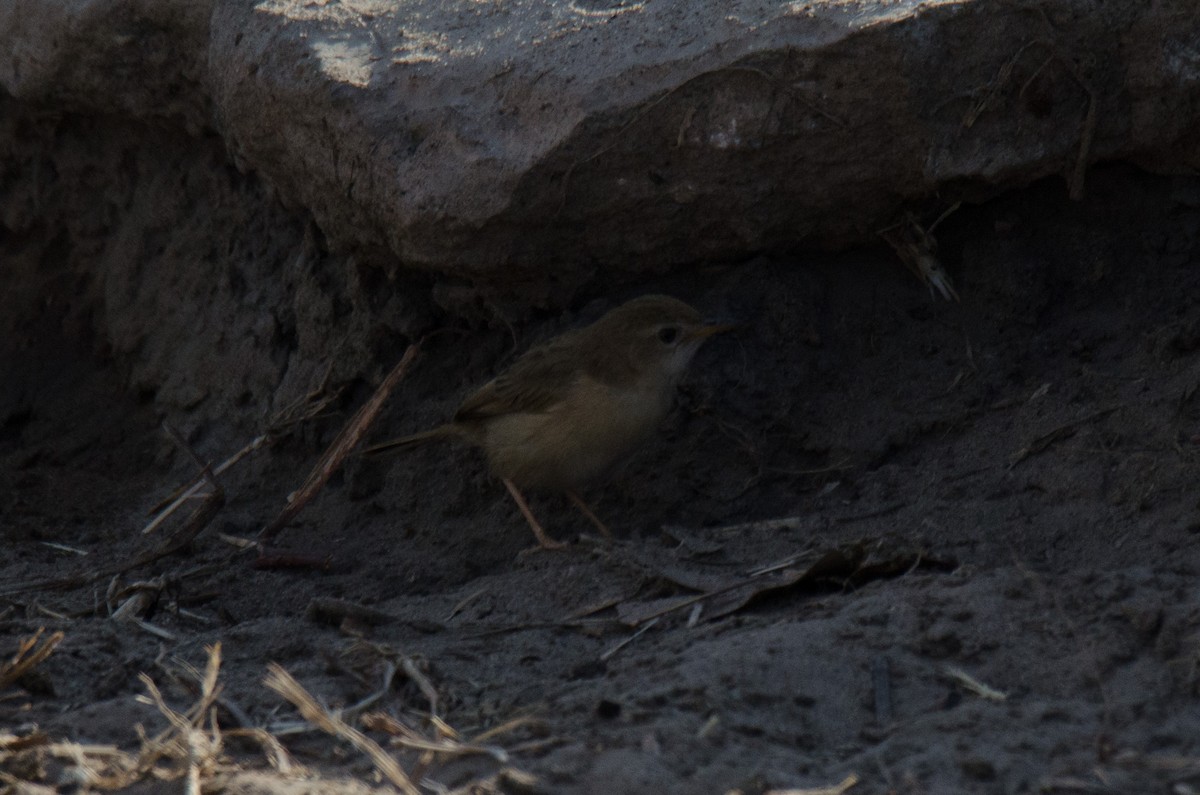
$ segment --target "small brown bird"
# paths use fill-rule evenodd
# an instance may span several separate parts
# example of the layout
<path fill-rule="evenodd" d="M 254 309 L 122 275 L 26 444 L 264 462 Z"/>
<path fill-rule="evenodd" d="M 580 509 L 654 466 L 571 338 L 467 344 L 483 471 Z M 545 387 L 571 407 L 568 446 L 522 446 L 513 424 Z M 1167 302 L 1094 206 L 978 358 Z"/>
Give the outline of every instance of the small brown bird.
<path fill-rule="evenodd" d="M 510 368 L 465 399 L 450 422 L 425 432 L 373 446 L 366 453 L 378 453 L 440 438 L 456 438 L 483 449 L 493 473 L 503 481 L 543 548 L 554 549 L 565 545 L 549 537 L 532 513 L 521 492 L 522 488 L 564 491 L 596 527 L 609 537 L 608 530 L 574 490 L 596 479 L 631 452 L 653 432 L 670 409 L 676 387 L 692 357 L 709 336 L 735 327 L 704 322 L 696 309 L 673 297 L 647 294 L 613 309 L 590 326 L 563 334 L 519 357 Z"/>

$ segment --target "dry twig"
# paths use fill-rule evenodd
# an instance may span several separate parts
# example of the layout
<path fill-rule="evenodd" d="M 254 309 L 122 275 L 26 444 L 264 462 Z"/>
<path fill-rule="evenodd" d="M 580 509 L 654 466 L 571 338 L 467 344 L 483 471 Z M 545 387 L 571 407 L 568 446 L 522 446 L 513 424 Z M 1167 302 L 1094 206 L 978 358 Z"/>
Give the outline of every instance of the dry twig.
<path fill-rule="evenodd" d="M 773 789 L 765 791 L 764 795 L 843 795 L 859 783 L 858 775 L 851 774 L 838 784 L 829 787 L 803 788 L 780 790 Z"/>
<path fill-rule="evenodd" d="M 64 633 L 60 631 L 52 634 L 43 642 L 39 643 L 45 627 L 38 629 L 34 635 L 20 643 L 16 652 L 9 661 L 0 665 L 0 690 L 19 680 L 52 654 L 55 649 L 64 637 Z"/>
<path fill-rule="evenodd" d="M 137 698 L 139 702 L 155 706 L 168 721 L 169 726 L 153 738 L 145 738 L 134 772 L 138 778 L 152 770 L 161 758 L 167 757 L 187 763 L 186 774 L 189 780 L 198 779 L 201 772 L 210 773 L 222 748 L 221 736 L 211 710 L 221 691 L 218 680 L 221 657 L 221 646 L 219 642 L 207 648 L 208 659 L 200 686 L 200 697 L 186 712 L 180 713 L 168 706 L 154 681 L 145 672 L 138 676 L 148 694 Z M 207 719 L 210 723 L 210 733 L 206 735 L 203 728 Z"/>
<path fill-rule="evenodd" d="M 257 437 L 212 470 L 212 476 L 220 476 L 249 455 L 263 447 L 271 444 L 290 433 L 296 425 L 319 416 L 341 395 L 341 388 L 330 390 L 328 384 L 332 366 L 330 366 L 318 387 L 277 412 L 271 417 L 266 431 Z M 202 472 L 151 509 L 150 514 L 154 517 L 142 532 L 149 533 L 158 527 L 182 504 L 196 495 L 207 479 Z"/>
<path fill-rule="evenodd" d="M 196 496 L 200 490 L 209 480 L 203 472 L 194 478 L 190 484 L 182 488 L 180 494 L 168 502 L 165 506 L 161 504 L 155 507 L 156 515 L 142 530 L 142 534 L 149 534 L 163 524 L 182 504 Z M 214 469 L 211 474 L 215 477 L 221 475 L 249 454 L 258 449 L 269 440 L 269 436 L 261 435 Z"/>
<path fill-rule="evenodd" d="M 1096 411 L 1075 420 L 1065 423 L 1034 439 L 1012 456 L 1007 470 L 1010 470 L 1028 457 L 1043 452 L 1056 443 L 1073 436 L 1079 427 L 1088 423 L 1093 420 L 1102 418 L 1118 410 L 1122 406 L 1113 406 Z"/>
<path fill-rule="evenodd" d="M 225 732 L 225 737 L 243 737 L 251 739 L 259 743 L 270 765 L 282 775 L 292 775 L 303 772 L 303 768 L 296 765 L 292 760 L 286 749 L 278 739 L 264 729 L 255 727 L 233 729 Z"/>
<path fill-rule="evenodd" d="M 599 659 L 604 662 L 610 659 L 628 645 L 640 637 L 648 631 L 660 621 L 661 616 L 657 616 L 647 621 L 638 628 L 633 634 L 622 640 L 602 654 Z"/>
<path fill-rule="evenodd" d="M 445 795 L 517 795 L 521 793 L 532 795 L 545 792 L 541 786 L 541 782 L 533 775 L 521 770 L 505 767 L 486 779 L 473 781 L 453 790 L 448 790 Z"/>
<path fill-rule="evenodd" d="M 880 231 L 879 235 L 893 248 L 900 259 L 928 288 L 932 297 L 936 293 L 946 300 L 960 301 L 959 296 L 949 276 L 938 257 L 938 245 L 933 233 L 937 226 L 962 204 L 956 203 L 942 214 L 928 229 L 923 228 L 911 213 L 898 222 Z"/>
<path fill-rule="evenodd" d="M 140 726 L 136 727 L 143 744 L 137 754 L 126 753 L 113 745 L 89 745 L 71 742 L 51 742 L 47 736 L 38 732 L 22 737 L 0 735 L 0 763 L 5 762 L 13 753 L 34 752 L 66 762 L 59 784 L 74 784 L 81 789 L 123 790 L 150 775 L 163 779 L 184 778 L 184 792 L 199 795 L 203 781 L 215 771 L 219 761 L 222 739 L 211 705 L 220 691 L 217 681 L 220 662 L 220 648 L 216 645 L 208 649 L 209 657 L 200 690 L 200 699 L 184 714 L 168 706 L 154 682 L 143 674 L 141 678 L 149 695 L 138 698 L 144 703 L 153 704 L 169 722 L 168 728 L 151 739 Z M 16 792 L 41 792 L 35 783 L 15 780 Z M 158 764 L 166 758 L 176 763 L 165 768 Z"/>
<path fill-rule="evenodd" d="M 83 586 L 119 575 L 175 553 L 188 546 L 199 533 L 206 527 L 225 503 L 224 491 L 216 480 L 211 477 L 210 467 L 201 463 L 202 475 L 211 486 L 211 490 L 182 526 L 157 545 L 130 560 L 99 568 L 89 567 L 67 577 L 29 581 L 0 591 L 0 595 L 9 595 L 31 591 L 64 590 Z M 181 444 L 186 445 L 177 435 L 173 434 Z M 195 455 L 188 449 L 189 455 Z"/>
<path fill-rule="evenodd" d="M 325 451 L 301 487 L 288 498 L 287 504 L 277 517 L 259 533 L 260 541 L 265 542 L 275 537 L 289 521 L 295 517 L 322 488 L 369 429 L 389 395 L 404 377 L 419 353 L 421 342 L 409 344 L 405 354 L 368 400 L 355 414 Z"/>
<path fill-rule="evenodd" d="M 454 756 L 485 755 L 490 756 L 503 765 L 508 762 L 508 754 L 504 749 L 475 742 L 462 742 L 451 736 L 444 736 L 436 740 L 430 740 L 386 713 L 374 712 L 362 716 L 361 722 L 365 729 L 383 732 L 392 736 L 391 744 L 410 749 Z"/>
<path fill-rule="evenodd" d="M 361 732 L 350 726 L 322 706 L 281 666 L 272 662 L 268 667 L 268 675 L 264 681 L 264 685 L 278 693 L 294 705 L 308 722 L 329 734 L 344 739 L 360 751 L 368 755 L 381 774 L 406 795 L 420 795 L 419 789 L 394 758 L 389 755 L 376 743 Z"/>
<path fill-rule="evenodd" d="M 305 617 L 313 622 L 337 626 L 348 619 L 364 625 L 371 626 L 393 623 L 399 620 L 397 616 L 341 599 L 329 597 L 315 597 L 309 603 L 305 612 Z"/>
<path fill-rule="evenodd" d="M 944 669 L 945 675 L 973 694 L 990 701 L 1001 702 L 1006 701 L 1008 694 L 993 688 L 979 681 L 958 667 L 949 666 Z"/>

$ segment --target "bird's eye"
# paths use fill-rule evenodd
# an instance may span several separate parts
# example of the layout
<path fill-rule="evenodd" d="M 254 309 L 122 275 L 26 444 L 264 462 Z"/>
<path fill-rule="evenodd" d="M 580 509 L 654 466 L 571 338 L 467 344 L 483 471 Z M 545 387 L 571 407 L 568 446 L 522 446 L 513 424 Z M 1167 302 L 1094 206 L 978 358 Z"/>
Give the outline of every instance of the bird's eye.
<path fill-rule="evenodd" d="M 670 345 L 676 342 L 679 336 L 679 328 L 672 326 L 668 326 L 659 330 L 657 335 L 659 339 L 663 344 Z"/>

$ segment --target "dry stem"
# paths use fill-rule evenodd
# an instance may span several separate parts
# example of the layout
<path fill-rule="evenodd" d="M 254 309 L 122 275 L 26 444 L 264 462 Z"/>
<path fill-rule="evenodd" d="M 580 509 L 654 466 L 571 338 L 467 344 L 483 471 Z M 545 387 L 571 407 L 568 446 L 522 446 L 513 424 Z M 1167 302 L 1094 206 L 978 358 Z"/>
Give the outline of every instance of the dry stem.
<path fill-rule="evenodd" d="M 260 541 L 268 541 L 278 534 L 286 524 L 294 518 L 321 489 L 369 429 L 389 395 L 406 374 L 420 352 L 420 342 L 409 345 L 403 357 L 367 401 L 356 413 L 338 435 L 318 461 L 301 487 L 288 498 L 287 504 L 277 517 L 259 533 Z"/>
<path fill-rule="evenodd" d="M 20 643 L 17 651 L 7 663 L 0 664 L 0 689 L 7 687 L 18 680 L 51 655 L 56 647 L 64 639 L 64 633 L 60 631 L 54 633 L 39 645 L 39 641 L 44 631 L 44 627 L 38 629 L 33 636 Z"/>
<path fill-rule="evenodd" d="M 345 740 L 362 752 L 369 756 L 381 774 L 406 795 L 420 795 L 420 791 L 394 758 L 387 754 L 378 744 L 325 709 L 281 666 L 271 662 L 264 684 L 292 703 L 306 720 L 327 733 Z"/>

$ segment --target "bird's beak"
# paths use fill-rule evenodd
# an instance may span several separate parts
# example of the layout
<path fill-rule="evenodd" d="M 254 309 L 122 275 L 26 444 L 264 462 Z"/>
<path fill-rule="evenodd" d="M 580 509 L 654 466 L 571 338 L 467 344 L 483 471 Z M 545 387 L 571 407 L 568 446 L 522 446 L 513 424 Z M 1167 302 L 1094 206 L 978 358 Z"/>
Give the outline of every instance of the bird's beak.
<path fill-rule="evenodd" d="M 706 323 L 693 329 L 689 336 L 695 339 L 705 339 L 714 335 L 733 331 L 739 328 L 739 325 L 735 324 Z"/>

